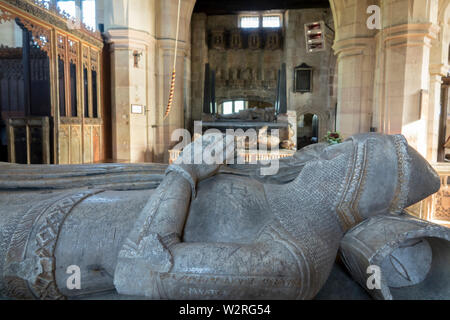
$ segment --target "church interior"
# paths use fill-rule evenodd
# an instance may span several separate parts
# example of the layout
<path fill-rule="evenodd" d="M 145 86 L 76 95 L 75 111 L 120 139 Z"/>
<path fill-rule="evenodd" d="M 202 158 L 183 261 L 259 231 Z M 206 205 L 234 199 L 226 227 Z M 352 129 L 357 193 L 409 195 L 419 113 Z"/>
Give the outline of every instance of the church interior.
<path fill-rule="evenodd" d="M 152 163 L 162 166 L 175 163 L 180 155 L 178 129 L 185 129 L 193 136 L 203 134 L 208 128 L 221 131 L 254 129 L 258 132 L 279 132 L 279 138 L 266 143 L 277 151 L 240 150 L 246 161 L 293 158 L 300 150 L 311 150 L 331 137 L 342 141 L 358 134 L 375 133 L 404 136 L 409 145 L 425 159 L 438 174 L 441 184 L 439 191 L 407 208 L 410 215 L 446 228 L 450 228 L 450 35 L 450 0 L 101 0 L 0 0 L 0 163 L 18 164 L 31 169 L 35 165 L 62 165 L 71 177 L 78 170 L 84 174 L 90 164 L 104 169 L 107 164 L 141 166 Z M 0 172 L 0 189 L 4 178 Z"/>

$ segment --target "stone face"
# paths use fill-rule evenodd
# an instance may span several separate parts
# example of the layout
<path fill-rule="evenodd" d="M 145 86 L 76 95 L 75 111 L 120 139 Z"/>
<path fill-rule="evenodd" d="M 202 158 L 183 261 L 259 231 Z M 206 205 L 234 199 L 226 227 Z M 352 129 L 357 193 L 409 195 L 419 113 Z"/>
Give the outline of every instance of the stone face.
<path fill-rule="evenodd" d="M 222 168 L 218 165 L 191 165 L 183 163 L 180 159 L 194 158 L 199 146 L 210 147 L 219 142 L 207 136 L 198 139 L 185 149 L 183 155 L 161 175 L 165 167 L 154 165 L 110 165 L 63 167 L 1 165 L 0 220 L 0 288 L 3 296 L 22 299 L 65 299 L 93 298 L 104 292 L 107 299 L 137 297 L 151 299 L 313 299 L 327 282 L 323 296 L 332 297 L 339 282 L 350 281 L 335 268 L 330 279 L 341 239 L 351 229 L 343 241 L 352 249 L 355 229 L 369 232 L 361 241 L 370 241 L 379 229 L 364 220 L 389 215 L 402 227 L 392 229 L 392 239 L 402 238 L 410 223 L 407 218 L 391 215 L 439 189 L 439 180 L 426 161 L 411 151 L 403 137 L 368 134 L 353 137 L 340 145 L 330 146 L 323 144 L 304 149 L 291 159 L 281 163 L 279 175 L 264 179 L 245 167 Z M 408 272 L 414 271 L 413 283 L 427 287 L 429 272 L 438 278 L 446 275 L 447 254 L 435 256 L 435 250 L 446 252 L 444 239 L 448 236 L 448 230 L 423 222 L 416 222 L 428 233 L 418 232 L 425 240 L 418 246 L 412 242 L 392 254 Z M 82 271 L 81 290 L 68 290 L 66 269 L 75 264 Z M 399 266 L 389 269 L 392 286 L 401 287 L 404 280 L 397 277 Z M 381 186 L 394 192 L 381 193 L 369 199 Z M 416 265 L 410 256 L 420 256 L 425 263 Z M 440 290 L 448 290 L 449 286 L 445 281 L 440 283 Z M 379 239 L 373 250 L 385 243 Z M 347 283 L 348 288 L 354 288 L 354 284 Z M 88 179 L 94 176 L 97 183 Z M 25 191 L 32 186 L 35 191 Z M 354 297 L 360 296 L 356 289 Z"/>

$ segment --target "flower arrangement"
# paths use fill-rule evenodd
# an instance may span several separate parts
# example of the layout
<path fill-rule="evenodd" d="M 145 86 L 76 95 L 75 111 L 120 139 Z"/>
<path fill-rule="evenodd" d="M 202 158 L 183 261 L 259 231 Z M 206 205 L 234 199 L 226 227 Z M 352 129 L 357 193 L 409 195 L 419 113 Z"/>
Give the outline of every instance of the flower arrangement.
<path fill-rule="evenodd" d="M 338 132 L 330 132 L 330 130 L 324 138 L 324 141 L 331 145 L 333 145 L 337 144 L 342 143 L 342 139 L 340 133 Z"/>

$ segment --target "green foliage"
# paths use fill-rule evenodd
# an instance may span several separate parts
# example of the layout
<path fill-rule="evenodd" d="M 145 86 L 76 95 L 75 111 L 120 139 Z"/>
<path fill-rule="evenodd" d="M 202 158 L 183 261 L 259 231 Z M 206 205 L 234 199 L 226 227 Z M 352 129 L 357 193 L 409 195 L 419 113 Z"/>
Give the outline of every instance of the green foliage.
<path fill-rule="evenodd" d="M 337 144 L 342 143 L 342 138 L 339 132 L 332 132 L 328 131 L 327 135 L 325 136 L 323 140 L 328 143 L 328 144 L 333 145 Z"/>

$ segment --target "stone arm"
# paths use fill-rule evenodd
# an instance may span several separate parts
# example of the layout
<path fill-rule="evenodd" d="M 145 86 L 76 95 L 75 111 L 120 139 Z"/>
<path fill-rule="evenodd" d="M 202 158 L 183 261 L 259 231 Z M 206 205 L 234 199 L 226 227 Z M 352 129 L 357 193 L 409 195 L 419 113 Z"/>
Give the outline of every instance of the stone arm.
<path fill-rule="evenodd" d="M 298 260 L 302 253 L 294 241 L 280 225 L 274 222 L 266 226 L 255 243 L 245 244 L 223 243 L 181 243 L 180 239 L 190 201 L 190 183 L 178 173 L 171 172 L 167 176 L 146 208 L 154 213 L 151 218 L 137 221 L 141 228 L 133 230 L 120 252 L 114 278 L 116 289 L 121 294 L 136 296 L 144 296 L 150 299 L 235 299 L 252 297 L 256 299 L 272 298 L 276 296 L 283 298 L 302 297 L 301 292 L 303 282 L 301 276 L 302 263 Z"/>
<path fill-rule="evenodd" d="M 191 196 L 195 194 L 195 188 L 198 178 L 202 179 L 215 173 L 219 167 L 206 169 L 201 166 L 177 164 L 169 167 L 165 178 L 142 212 L 120 252 L 114 276 L 114 283 L 118 292 L 122 294 L 147 297 L 153 299 L 235 299 L 240 297 L 269 298 L 276 296 L 287 298 L 293 295 L 301 297 L 300 287 L 301 277 L 299 276 L 301 267 L 298 257 L 302 255 L 300 249 L 279 224 L 275 222 L 265 227 L 256 242 L 251 244 L 205 243 L 181 243 L 180 240 L 189 208 Z"/>

